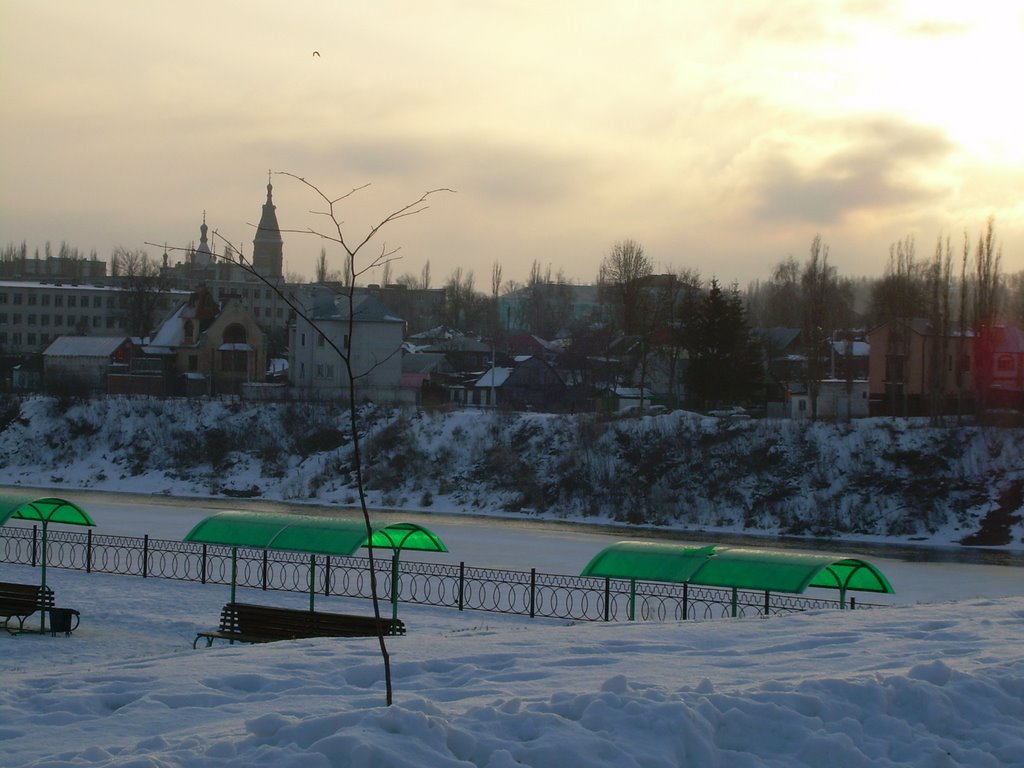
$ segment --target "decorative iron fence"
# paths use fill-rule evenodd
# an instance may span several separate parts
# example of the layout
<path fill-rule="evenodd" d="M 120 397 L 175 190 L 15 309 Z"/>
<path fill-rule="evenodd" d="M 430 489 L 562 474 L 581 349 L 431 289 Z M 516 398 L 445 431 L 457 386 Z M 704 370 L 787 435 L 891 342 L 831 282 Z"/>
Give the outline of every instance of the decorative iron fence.
<path fill-rule="evenodd" d="M 835 600 L 776 593 L 564 575 L 472 567 L 401 560 L 398 571 L 398 602 L 579 621 L 669 621 L 767 615 L 817 609 L 847 608 Z M 47 537 L 47 567 L 227 585 L 231 583 L 232 547 L 169 540 L 50 530 Z M 318 595 L 371 598 L 368 558 L 338 557 L 238 548 L 235 557 L 235 585 L 272 591 L 309 592 L 312 587 Z M 0 562 L 38 566 L 41 549 L 37 527 L 0 527 Z M 394 561 L 389 557 L 374 557 L 379 596 L 392 599 Z M 850 599 L 848 608 L 876 607 Z"/>

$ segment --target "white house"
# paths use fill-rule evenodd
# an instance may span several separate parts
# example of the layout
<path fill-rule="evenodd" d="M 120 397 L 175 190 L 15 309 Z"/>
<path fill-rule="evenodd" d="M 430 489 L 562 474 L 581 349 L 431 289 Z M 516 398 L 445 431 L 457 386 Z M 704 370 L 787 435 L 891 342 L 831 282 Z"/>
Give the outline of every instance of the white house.
<path fill-rule="evenodd" d="M 844 420 L 848 418 L 863 418 L 869 416 L 869 382 L 865 380 L 855 380 L 851 382 L 835 379 L 827 379 L 820 381 L 817 402 L 817 418 L 829 420 Z M 790 417 L 796 419 L 809 419 L 811 415 L 810 396 L 805 392 L 790 395 Z"/>
<path fill-rule="evenodd" d="M 309 301 L 308 320 L 298 316 L 290 330 L 289 361 L 289 382 L 297 396 L 319 399 L 350 399 L 352 389 L 343 359 L 337 350 L 347 350 L 351 333 L 351 361 L 355 382 L 355 396 L 357 401 L 398 402 L 402 376 L 402 346 L 405 324 L 377 299 L 367 293 L 354 296 L 350 323 L 349 300 L 347 294 L 337 295 L 322 286 L 316 286 Z"/>

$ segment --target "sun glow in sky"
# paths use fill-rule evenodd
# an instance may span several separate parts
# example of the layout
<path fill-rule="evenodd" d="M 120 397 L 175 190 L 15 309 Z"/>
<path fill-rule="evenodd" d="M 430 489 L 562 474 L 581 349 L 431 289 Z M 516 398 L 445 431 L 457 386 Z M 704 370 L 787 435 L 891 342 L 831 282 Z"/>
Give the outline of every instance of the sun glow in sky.
<path fill-rule="evenodd" d="M 173 0 L 20 3 L 0 0 L 0 91 L 4 116 L 0 147 L 0 242 L 71 244 L 107 260 L 113 247 L 147 248 L 146 241 L 185 246 L 196 240 L 203 213 L 221 236 L 250 248 L 269 169 L 302 175 L 334 198 L 369 183 L 341 209 L 350 238 L 361 238 L 370 226 L 431 188 L 455 190 L 431 198 L 429 210 L 384 229 L 388 247 L 401 247 L 391 275 L 418 274 L 429 260 L 435 288 L 456 268 L 475 272 L 478 290 L 488 290 L 492 264 L 500 261 L 505 280 L 525 280 L 534 261 L 581 283 L 594 281 L 601 260 L 619 239 L 640 241 L 658 269 L 693 269 L 724 282 L 766 279 L 773 265 L 791 255 L 802 261 L 814 236 L 820 232 L 841 275 L 881 275 L 892 243 L 912 235 L 925 259 L 939 237 L 976 239 L 994 215 L 1006 273 L 1024 269 L 1024 106 L 1018 82 L 1024 67 L 1024 9 L 1001 0 L 962 2 L 862 0 L 790 2 L 503 2 L 248 2 Z M 285 176 L 274 176 L 274 199 L 283 229 L 324 228 L 311 192 Z M 285 234 L 286 269 L 311 277 L 322 242 L 314 237 Z"/>

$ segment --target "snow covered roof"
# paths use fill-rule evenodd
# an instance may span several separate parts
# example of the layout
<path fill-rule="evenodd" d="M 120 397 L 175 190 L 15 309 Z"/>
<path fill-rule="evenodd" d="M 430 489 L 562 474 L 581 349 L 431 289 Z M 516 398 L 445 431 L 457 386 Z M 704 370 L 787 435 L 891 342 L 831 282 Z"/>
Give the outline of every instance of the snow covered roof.
<path fill-rule="evenodd" d="M 618 386 L 610 390 L 619 398 L 628 399 L 651 398 L 652 394 L 651 390 L 646 388 L 628 387 Z"/>
<path fill-rule="evenodd" d="M 88 336 L 60 336 L 49 345 L 43 353 L 44 356 L 89 357 L 109 357 L 127 340 L 127 336 L 110 337 Z"/>
<path fill-rule="evenodd" d="M 869 357 L 870 346 L 867 342 L 861 341 L 853 341 L 851 344 L 850 354 L 854 357 Z M 847 341 L 834 341 L 831 345 L 836 354 L 843 355 L 847 354 Z"/>
<path fill-rule="evenodd" d="M 505 367 L 495 367 L 483 374 L 472 386 L 482 388 L 499 387 L 503 385 L 511 374 L 514 369 Z"/>
<path fill-rule="evenodd" d="M 184 335 L 184 325 L 183 314 L 188 303 L 182 303 L 168 319 L 161 325 L 150 339 L 149 344 L 143 351 L 150 354 L 162 354 L 154 348 L 166 348 L 168 352 L 173 348 L 181 346 Z"/>

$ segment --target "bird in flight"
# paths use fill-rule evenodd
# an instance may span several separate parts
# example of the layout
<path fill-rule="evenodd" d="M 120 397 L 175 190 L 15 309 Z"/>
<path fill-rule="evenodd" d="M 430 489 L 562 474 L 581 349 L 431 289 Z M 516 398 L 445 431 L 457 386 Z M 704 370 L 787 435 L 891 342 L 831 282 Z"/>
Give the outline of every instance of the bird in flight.
<path fill-rule="evenodd" d="M 311 54 L 315 57 L 320 57 L 320 55 L 319 51 L 313 51 L 313 54 Z"/>

